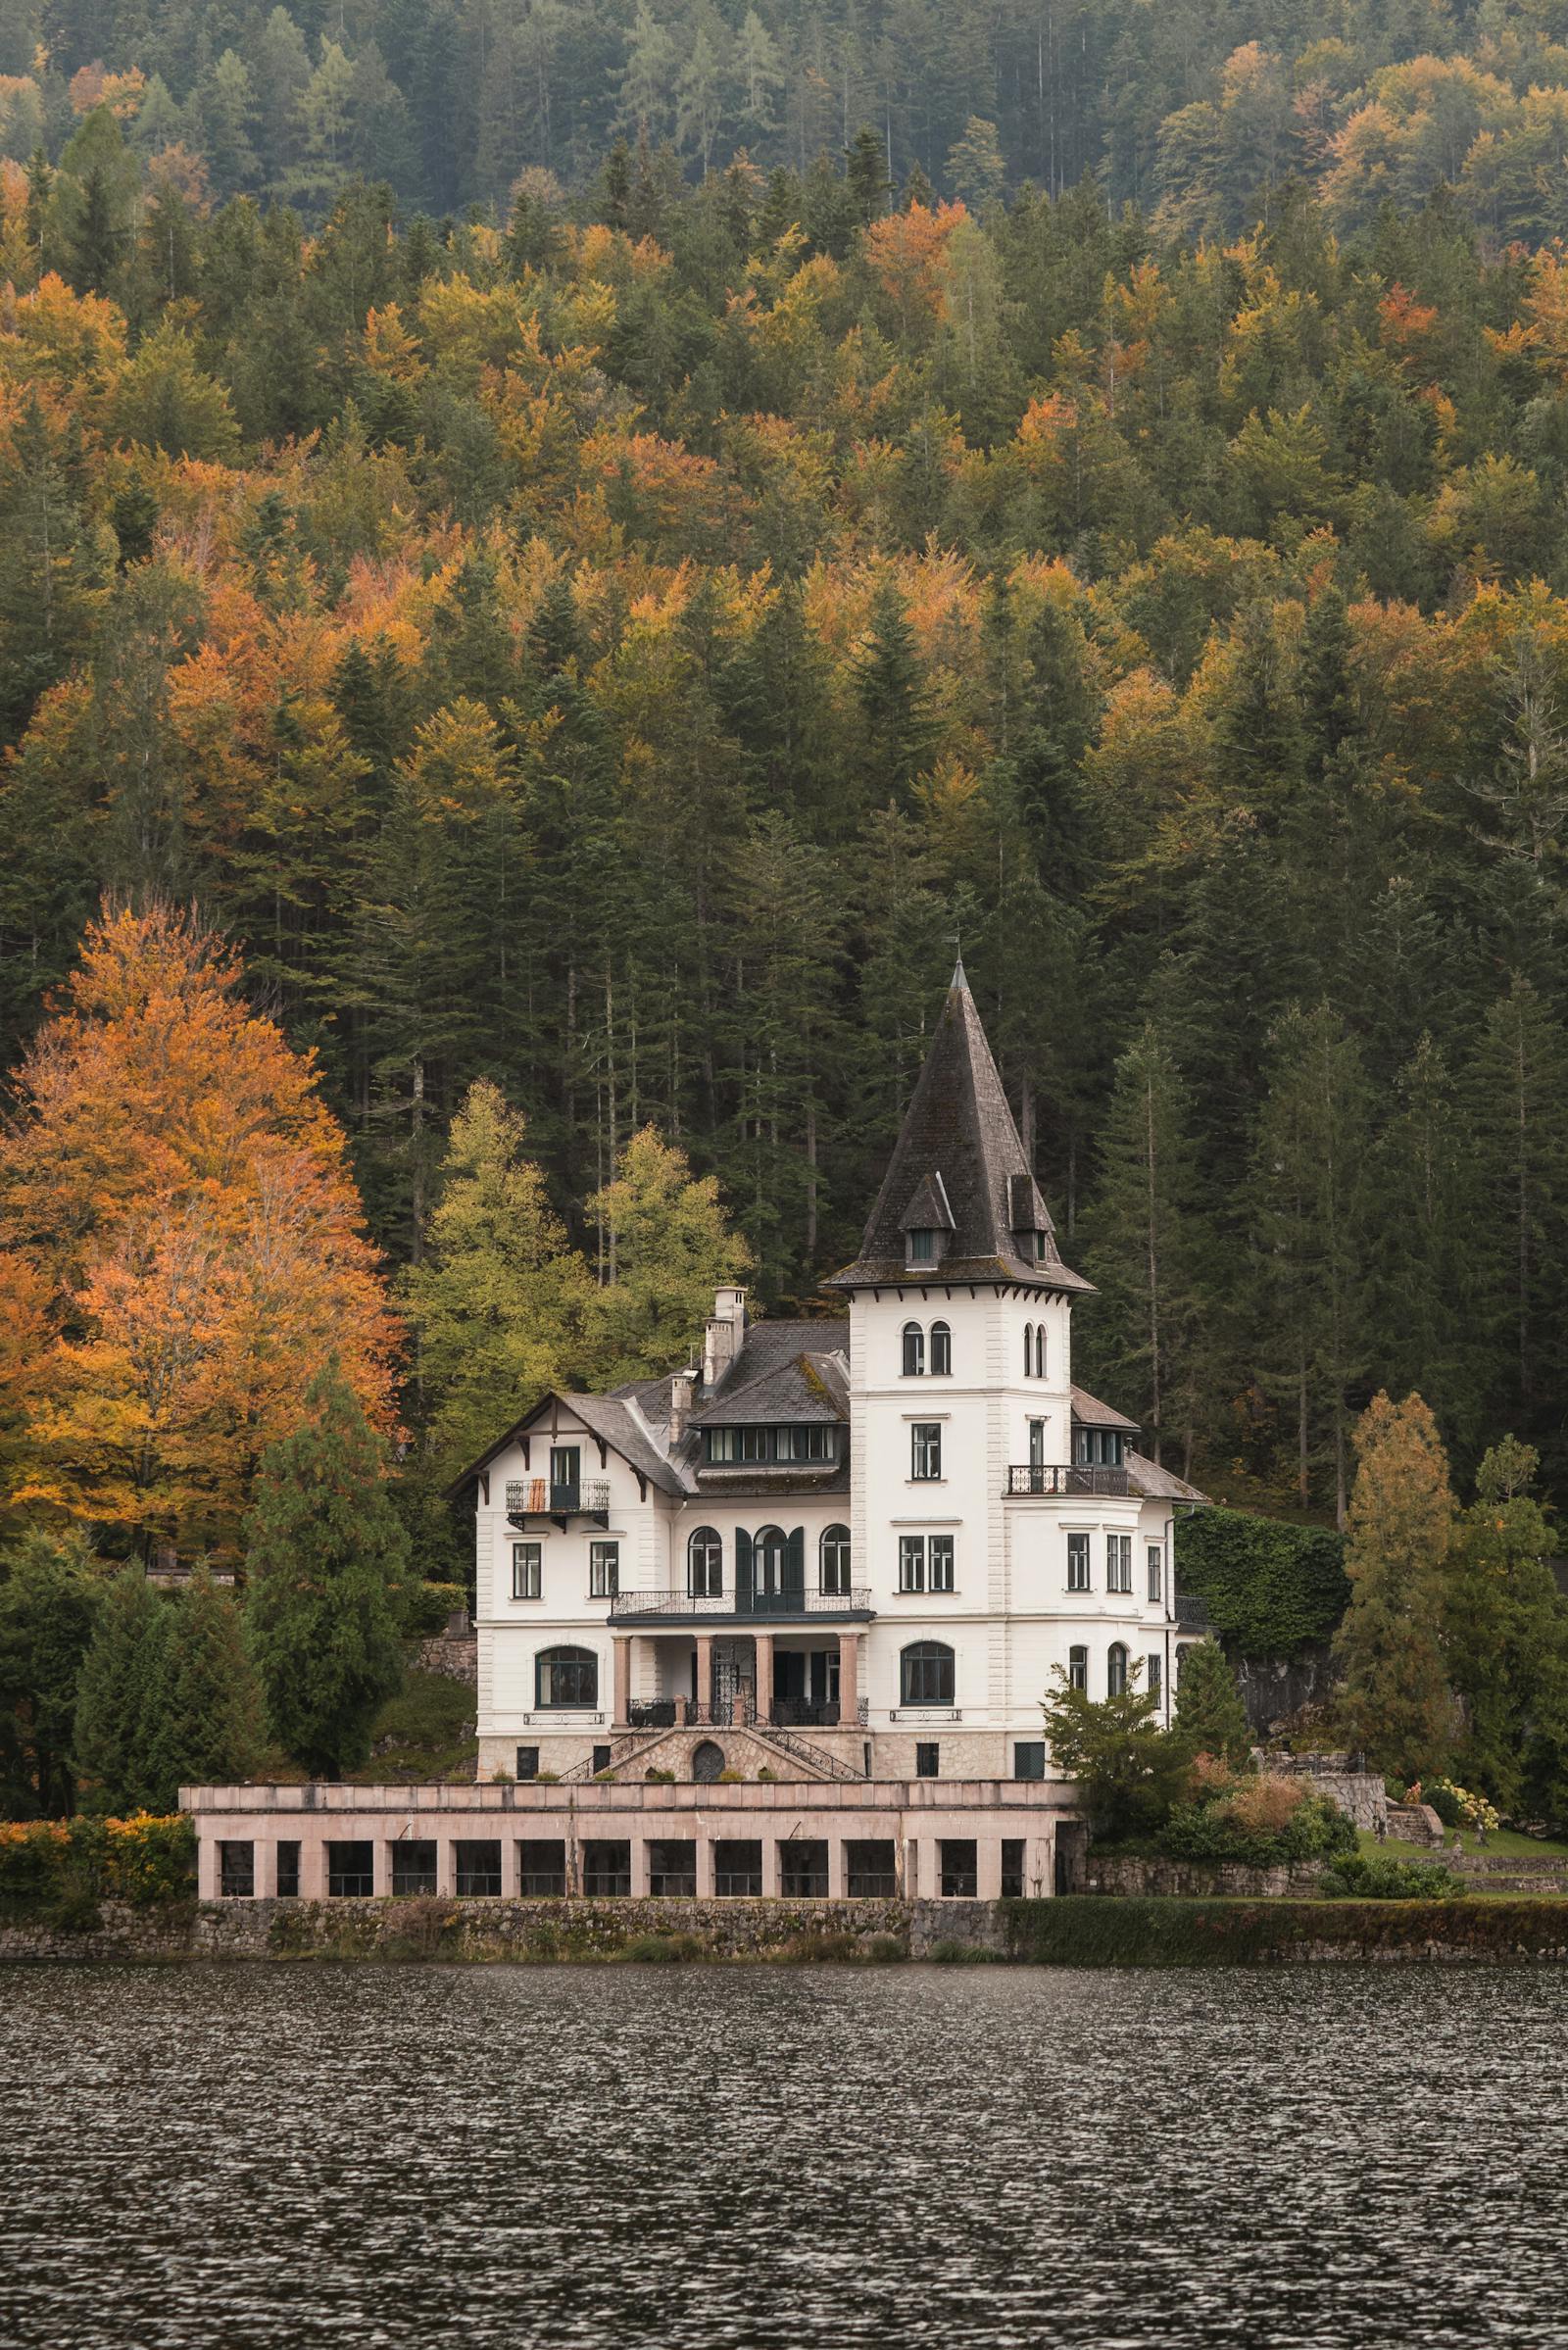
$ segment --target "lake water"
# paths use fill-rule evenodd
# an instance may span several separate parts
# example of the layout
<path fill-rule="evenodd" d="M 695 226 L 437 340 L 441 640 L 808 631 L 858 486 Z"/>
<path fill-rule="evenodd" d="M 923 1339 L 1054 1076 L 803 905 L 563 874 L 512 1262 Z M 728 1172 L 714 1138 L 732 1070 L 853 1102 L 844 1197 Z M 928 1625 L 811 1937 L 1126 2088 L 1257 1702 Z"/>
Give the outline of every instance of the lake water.
<path fill-rule="evenodd" d="M 56 2350 L 349 2350 L 454 2343 L 464 2350 L 948 2349 L 948 2345 L 1287 2345 L 1319 2350 L 1568 2344 L 1568 2136 L 1563 2088 L 1568 1972 L 1340 1967 L 1253 1973 L 1134 1974 L 980 1969 L 237 1967 L 0 1971 L 0 2344 Z"/>

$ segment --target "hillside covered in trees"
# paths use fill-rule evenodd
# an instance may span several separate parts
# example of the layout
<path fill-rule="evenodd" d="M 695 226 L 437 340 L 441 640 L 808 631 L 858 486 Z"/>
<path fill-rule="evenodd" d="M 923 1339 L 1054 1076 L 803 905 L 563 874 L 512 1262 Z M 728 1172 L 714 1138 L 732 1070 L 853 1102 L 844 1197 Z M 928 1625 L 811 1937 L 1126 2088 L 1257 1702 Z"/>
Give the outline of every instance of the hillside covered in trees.
<path fill-rule="evenodd" d="M 447 1182 L 473 1174 L 473 1136 L 505 1137 L 495 1196 L 526 1199 L 566 1340 L 549 1360 L 581 1376 L 644 1358 L 584 1297 L 624 1272 L 607 1200 L 648 1127 L 714 1178 L 764 1307 L 792 1304 L 852 1251 L 958 942 L 1068 1254 L 1102 1290 L 1079 1317 L 1079 1374 L 1141 1414 L 1166 1457 L 1235 1495 L 1336 1508 L 1354 1416 L 1378 1387 L 1421 1389 L 1461 1470 L 1508 1430 L 1541 1445 L 1548 1486 L 1568 1474 L 1568 987 L 1562 971 L 1568 818 L 1568 267 L 1554 244 L 1568 65 L 1549 12 L 1372 9 L 1295 48 L 1296 11 L 892 12 L 555 9 L 35 10 L 0 17 L 0 1054 L 36 1100 L 38 1037 L 101 904 L 194 906 L 236 956 L 231 985 L 318 1065 L 369 1223 L 407 1306 L 441 1321 L 424 1271 L 452 1123 L 478 1078 L 497 1085 L 462 1128 Z M 17 1331 L 42 1326 L 80 1397 L 83 1224 L 55 1191 L 46 1248 L 11 1190 L 0 1238 L 33 1251 Z M 485 1400 L 441 1390 L 450 1325 L 421 1363 L 362 1305 L 368 1407 L 401 1362 L 403 1426 L 470 1426 Z M 47 1495 L 72 1474 L 62 1405 L 4 1358 L 7 1426 L 52 1414 Z M 721 93 L 697 117 L 694 74 L 711 50 Z"/>

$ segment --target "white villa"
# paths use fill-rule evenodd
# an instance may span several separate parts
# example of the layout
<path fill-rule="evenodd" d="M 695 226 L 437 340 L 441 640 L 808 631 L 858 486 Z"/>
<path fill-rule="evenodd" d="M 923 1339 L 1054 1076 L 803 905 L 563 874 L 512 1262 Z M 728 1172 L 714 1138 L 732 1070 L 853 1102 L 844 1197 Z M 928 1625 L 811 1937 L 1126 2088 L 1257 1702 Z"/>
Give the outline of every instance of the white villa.
<path fill-rule="evenodd" d="M 1091 1286 L 1064 1264 L 959 964 L 857 1259 L 833 1278 L 849 1311 L 815 1321 L 750 1321 L 743 1290 L 718 1291 L 699 1365 L 600 1395 L 553 1393 L 535 1403 L 460 1481 L 476 1502 L 479 1780 L 616 1776 L 892 1782 L 1046 1780 L 1040 1705 L 1054 1666 L 1099 1697 L 1138 1669 L 1168 1711 L 1178 1658 L 1171 1537 L 1175 1512 L 1205 1497 L 1138 1452 L 1136 1424 L 1072 1384 L 1071 1310 Z"/>

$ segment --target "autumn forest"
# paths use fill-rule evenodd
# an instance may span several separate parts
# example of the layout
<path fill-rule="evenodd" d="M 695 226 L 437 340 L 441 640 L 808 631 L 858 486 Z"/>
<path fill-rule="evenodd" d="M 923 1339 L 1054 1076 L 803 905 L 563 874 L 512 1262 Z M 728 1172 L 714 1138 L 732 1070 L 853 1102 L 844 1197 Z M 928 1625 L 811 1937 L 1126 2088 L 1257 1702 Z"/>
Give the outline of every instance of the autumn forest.
<path fill-rule="evenodd" d="M 764 1310 L 796 1310 L 853 1250 L 958 945 L 1071 1261 L 1102 1291 L 1078 1317 L 1077 1375 L 1143 1417 L 1149 1447 L 1236 1500 L 1331 1519 L 1344 1510 L 1353 1422 L 1377 1389 L 1421 1389 L 1461 1474 L 1507 1432 L 1540 1446 L 1548 1488 L 1568 1479 L 1568 8 L 1332 9 L 1173 9 L 648 5 L 50 6 L 3 0 L 0 42 L 0 1057 L 14 1073 L 0 1144 L 0 1450 L 13 1520 L 88 1521 L 110 1553 L 232 1551 L 259 1459 L 329 1355 L 401 1455 L 437 1564 L 440 1483 L 534 1380 L 605 1381 L 681 1358 L 705 1284 L 740 1273 Z"/>

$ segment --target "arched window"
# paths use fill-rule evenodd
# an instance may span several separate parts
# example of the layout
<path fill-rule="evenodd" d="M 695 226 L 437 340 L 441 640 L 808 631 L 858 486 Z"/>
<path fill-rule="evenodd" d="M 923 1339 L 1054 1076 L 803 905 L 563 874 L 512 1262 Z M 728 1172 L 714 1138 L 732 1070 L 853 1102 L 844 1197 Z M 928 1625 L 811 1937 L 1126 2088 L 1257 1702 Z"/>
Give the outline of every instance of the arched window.
<path fill-rule="evenodd" d="M 716 1597 L 722 1594 L 722 1543 L 718 1533 L 710 1527 L 704 1526 L 693 1530 L 688 1542 L 688 1591 L 692 1597 Z"/>
<path fill-rule="evenodd" d="M 1124 1644 L 1117 1642 L 1110 1645 L 1107 1654 L 1107 1695 L 1113 1697 L 1125 1693 L 1128 1684 L 1128 1651 Z"/>
<path fill-rule="evenodd" d="M 1070 1687 L 1074 1689 L 1087 1692 L 1088 1673 L 1088 1649 L 1086 1645 L 1075 1644 L 1069 1648 L 1068 1678 Z"/>
<path fill-rule="evenodd" d="M 592 1650 L 576 1646 L 561 1646 L 539 1652 L 536 1657 L 536 1707 L 541 1708 L 594 1708 L 598 1701 L 598 1658 Z"/>
<path fill-rule="evenodd" d="M 1045 1324 L 1040 1324 L 1035 1327 L 1035 1375 L 1042 1380 L 1047 1376 L 1047 1332 Z"/>
<path fill-rule="evenodd" d="M 839 1524 L 824 1529 L 820 1542 L 820 1588 L 823 1594 L 847 1595 L 851 1589 L 851 1541 L 849 1527 Z"/>
<path fill-rule="evenodd" d="M 931 1373 L 936 1376 L 950 1375 L 952 1371 L 952 1336 L 950 1326 L 944 1321 L 936 1321 L 931 1328 Z"/>
<path fill-rule="evenodd" d="M 911 1320 L 903 1327 L 903 1376 L 907 1377 L 922 1376 L 925 1369 L 925 1339 L 922 1327 Z"/>
<path fill-rule="evenodd" d="M 925 1640 L 906 1646 L 901 1655 L 901 1702 L 906 1706 L 952 1707 L 955 1701 L 955 1652 L 950 1645 Z"/>
<path fill-rule="evenodd" d="M 757 1598 L 778 1598 L 784 1588 L 787 1542 L 784 1531 L 776 1526 L 767 1526 L 757 1532 L 752 1544 L 753 1591 Z"/>
<path fill-rule="evenodd" d="M 1034 1377 L 1034 1326 L 1026 1323 L 1024 1333 L 1024 1375 L 1026 1379 Z"/>

